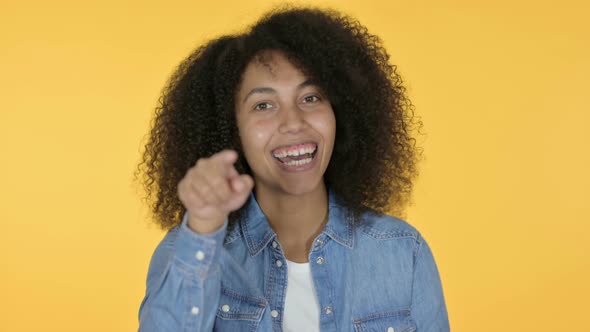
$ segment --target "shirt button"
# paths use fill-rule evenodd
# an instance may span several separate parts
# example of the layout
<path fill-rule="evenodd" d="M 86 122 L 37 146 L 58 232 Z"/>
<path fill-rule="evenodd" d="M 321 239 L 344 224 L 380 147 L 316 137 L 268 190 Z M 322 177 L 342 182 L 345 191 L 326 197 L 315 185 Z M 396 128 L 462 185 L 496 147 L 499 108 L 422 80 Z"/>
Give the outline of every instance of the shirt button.
<path fill-rule="evenodd" d="M 324 263 L 324 258 L 320 256 L 320 257 L 317 258 L 316 263 L 321 265 L 322 264 Z"/>
<path fill-rule="evenodd" d="M 395 332 L 393 327 L 389 327 L 387 330 L 387 332 Z"/>
<path fill-rule="evenodd" d="M 199 313 L 199 308 L 197 306 L 193 306 L 191 310 L 191 313 L 194 315 L 198 315 Z"/>
<path fill-rule="evenodd" d="M 200 250 L 196 252 L 195 256 L 197 260 L 202 261 L 204 259 L 205 255 L 203 251 Z"/>
<path fill-rule="evenodd" d="M 230 309 L 229 305 L 225 304 L 222 306 L 222 311 L 225 312 L 229 312 L 230 310 Z"/>
<path fill-rule="evenodd" d="M 324 308 L 326 309 L 324 310 L 327 315 L 333 314 L 332 313 L 332 308 L 329 306 Z"/>
<path fill-rule="evenodd" d="M 278 245 L 276 241 L 273 241 L 272 243 L 272 247 L 275 248 L 277 248 Z"/>
<path fill-rule="evenodd" d="M 277 310 L 272 310 L 271 312 L 271 316 L 274 318 L 278 317 L 279 314 Z"/>
<path fill-rule="evenodd" d="M 320 239 L 319 239 L 317 240 L 316 241 L 316 246 L 321 246 L 323 243 L 324 242 Z"/>
<path fill-rule="evenodd" d="M 283 263 L 282 262 L 281 260 L 277 260 L 276 263 L 276 265 L 277 267 L 281 267 Z"/>

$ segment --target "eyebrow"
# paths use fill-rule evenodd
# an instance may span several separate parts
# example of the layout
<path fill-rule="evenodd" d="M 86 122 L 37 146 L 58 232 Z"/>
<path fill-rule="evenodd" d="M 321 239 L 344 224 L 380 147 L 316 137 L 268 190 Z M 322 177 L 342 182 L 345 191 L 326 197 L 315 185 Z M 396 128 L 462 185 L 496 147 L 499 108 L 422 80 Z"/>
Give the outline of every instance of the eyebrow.
<path fill-rule="evenodd" d="M 253 89 L 243 98 L 243 103 L 252 95 L 258 93 L 276 93 L 276 90 L 270 87 L 257 87 Z M 308 86 L 317 86 L 317 83 L 312 79 L 308 79 L 298 85 L 297 88 L 299 90 Z"/>

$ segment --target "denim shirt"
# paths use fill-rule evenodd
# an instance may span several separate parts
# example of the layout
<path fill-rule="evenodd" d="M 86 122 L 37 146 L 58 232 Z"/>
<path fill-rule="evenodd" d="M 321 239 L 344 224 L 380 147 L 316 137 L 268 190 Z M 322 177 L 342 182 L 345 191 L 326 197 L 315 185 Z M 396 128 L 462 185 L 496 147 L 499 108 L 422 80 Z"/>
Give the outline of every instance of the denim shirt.
<path fill-rule="evenodd" d="M 242 217 L 237 225 L 228 231 L 228 221 L 218 230 L 209 234 L 198 234 L 187 227 L 188 213 L 184 214 L 182 222 L 168 231 L 153 253 L 148 272 L 145 296 L 139 308 L 139 332 L 164 331 L 282 331 L 283 316 L 287 283 L 287 264 L 282 248 L 255 198 L 251 192 Z M 320 308 L 320 331 L 340 332 L 345 331 L 421 332 L 450 331 L 449 322 L 439 273 L 432 253 L 426 241 L 415 228 L 403 220 L 384 214 L 365 213 L 358 221 L 346 210 L 332 190 L 328 189 L 329 219 L 322 233 L 315 238 L 309 254 L 310 269 Z"/>

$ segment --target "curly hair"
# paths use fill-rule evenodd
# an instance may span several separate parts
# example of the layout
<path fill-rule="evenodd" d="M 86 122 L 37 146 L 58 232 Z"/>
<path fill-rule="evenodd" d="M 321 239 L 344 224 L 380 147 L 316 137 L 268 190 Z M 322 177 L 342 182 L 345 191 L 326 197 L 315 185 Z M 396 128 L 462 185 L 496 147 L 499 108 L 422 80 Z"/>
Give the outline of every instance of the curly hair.
<path fill-rule="evenodd" d="M 224 149 L 235 149 L 239 156 L 235 166 L 238 172 L 252 174 L 243 153 L 236 123 L 234 101 L 245 67 L 264 50 L 281 50 L 292 63 L 317 82 L 330 101 L 336 120 L 336 135 L 332 157 L 324 176 L 324 183 L 338 195 L 346 207 L 357 216 L 367 212 L 380 214 L 392 211 L 399 214 L 410 200 L 414 180 L 418 173 L 417 165 L 422 152 L 413 136 L 414 129 L 421 129 L 422 123 L 414 114 L 414 106 L 406 95 L 406 91 L 396 66 L 389 63 L 389 57 L 380 38 L 372 34 L 356 20 L 331 9 L 279 7 L 266 14 L 243 33 L 223 36 L 210 41 L 199 47 L 178 66 L 162 91 L 142 160 L 135 173 L 135 179 L 142 183 L 146 192 L 145 198 L 160 228 L 169 229 L 180 223 L 185 209 L 178 197 L 177 185 L 198 159 L 208 157 Z M 230 213 L 229 221 L 231 226 L 239 219 L 243 210 Z"/>

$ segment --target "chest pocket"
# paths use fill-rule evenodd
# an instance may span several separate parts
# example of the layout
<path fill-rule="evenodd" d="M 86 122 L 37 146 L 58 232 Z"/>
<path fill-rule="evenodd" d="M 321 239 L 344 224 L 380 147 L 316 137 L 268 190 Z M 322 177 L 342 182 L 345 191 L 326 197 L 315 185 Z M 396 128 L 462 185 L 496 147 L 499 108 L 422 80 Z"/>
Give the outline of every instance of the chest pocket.
<path fill-rule="evenodd" d="M 219 303 L 217 310 L 214 331 L 256 331 L 259 325 L 267 304 L 265 299 L 256 298 L 248 295 L 244 295 L 222 286 Z"/>
<path fill-rule="evenodd" d="M 417 330 L 415 322 L 411 318 L 409 310 L 399 310 L 395 311 L 388 311 L 380 312 L 356 318 L 353 318 L 354 327 L 356 332 L 412 332 Z"/>

